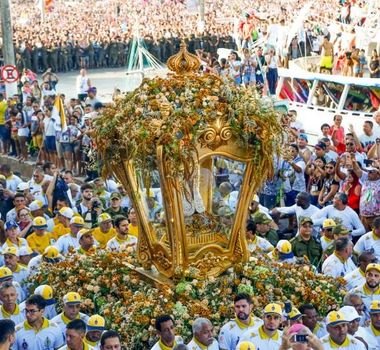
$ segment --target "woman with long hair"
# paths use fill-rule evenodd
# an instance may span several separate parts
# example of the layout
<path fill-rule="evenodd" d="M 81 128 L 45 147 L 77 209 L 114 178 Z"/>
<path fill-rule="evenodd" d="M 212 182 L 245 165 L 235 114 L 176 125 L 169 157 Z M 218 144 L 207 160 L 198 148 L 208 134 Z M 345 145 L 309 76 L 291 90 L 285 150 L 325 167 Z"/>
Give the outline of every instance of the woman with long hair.
<path fill-rule="evenodd" d="M 368 65 L 371 79 L 372 78 L 379 78 L 380 76 L 380 62 L 378 54 L 376 49 L 372 49 L 372 54 Z"/>
<path fill-rule="evenodd" d="M 353 210 L 359 214 L 359 206 L 361 189 L 361 185 L 358 177 L 353 170 L 349 169 L 348 172 L 347 176 L 345 180 L 342 185 L 342 192 L 346 193 L 348 197 L 348 206 L 353 209 Z"/>

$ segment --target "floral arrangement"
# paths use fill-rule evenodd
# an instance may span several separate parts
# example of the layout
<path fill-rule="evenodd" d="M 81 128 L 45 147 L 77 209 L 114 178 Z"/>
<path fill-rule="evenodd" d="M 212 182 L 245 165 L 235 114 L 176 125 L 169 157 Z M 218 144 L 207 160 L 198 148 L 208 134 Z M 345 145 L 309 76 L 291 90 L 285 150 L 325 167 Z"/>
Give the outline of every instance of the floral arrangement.
<path fill-rule="evenodd" d="M 136 263 L 135 257 L 129 253 L 117 253 L 100 251 L 96 254 L 91 256 L 74 255 L 61 262 L 54 264 L 42 264 L 37 274 L 31 276 L 32 292 L 37 285 L 46 283 L 52 286 L 57 300 L 61 303 L 63 295 L 70 291 L 77 291 L 83 298 L 83 311 L 89 314 L 98 313 L 106 318 L 108 327 L 118 331 L 128 349 L 148 349 L 156 340 L 154 321 L 157 316 L 167 313 L 172 314 L 176 321 L 177 333 L 187 340 L 191 339 L 191 323 L 197 317 L 202 316 L 211 319 L 217 334 L 224 323 L 233 316 L 233 295 L 242 292 L 252 294 L 255 314 L 260 317 L 262 309 L 269 301 L 282 303 L 286 300 L 291 300 L 295 306 L 309 302 L 314 304 L 322 315 L 341 303 L 344 292 L 344 282 L 340 279 L 336 280 L 313 272 L 308 265 L 278 264 L 264 257 L 253 257 L 249 263 L 236 265 L 233 270 L 219 277 L 202 281 L 198 280 L 188 270 L 186 276 L 172 286 L 164 286 L 159 289 L 152 287 L 133 267 Z"/>
<path fill-rule="evenodd" d="M 111 172 L 111 165 L 120 166 L 125 161 L 133 160 L 136 170 L 141 173 L 144 183 L 148 183 L 152 170 L 157 169 L 156 158 L 157 147 L 162 146 L 170 171 L 169 176 L 180 181 L 188 181 L 194 172 L 197 160 L 197 147 L 201 137 L 211 125 L 227 126 L 236 142 L 243 148 L 250 150 L 253 160 L 262 165 L 262 169 L 272 169 L 273 154 L 280 151 L 283 130 L 276 112 L 271 101 L 260 98 L 254 89 L 247 89 L 235 86 L 230 82 L 212 74 L 203 74 L 192 73 L 185 75 L 170 75 L 166 78 L 145 79 L 140 87 L 105 109 L 96 122 L 96 135 L 97 145 L 104 163 L 106 172 Z M 257 177 L 262 180 L 262 174 Z"/>

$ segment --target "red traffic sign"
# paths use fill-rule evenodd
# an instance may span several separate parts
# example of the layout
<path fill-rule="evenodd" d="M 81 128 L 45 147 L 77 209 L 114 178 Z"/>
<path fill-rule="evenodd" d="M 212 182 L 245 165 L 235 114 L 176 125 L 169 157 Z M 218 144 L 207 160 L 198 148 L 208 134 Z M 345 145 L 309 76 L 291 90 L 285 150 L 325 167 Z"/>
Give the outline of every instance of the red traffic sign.
<path fill-rule="evenodd" d="M 1 72 L 1 78 L 6 82 L 11 83 L 17 81 L 19 78 L 19 73 L 16 67 L 12 65 L 6 65 L 2 67 Z"/>

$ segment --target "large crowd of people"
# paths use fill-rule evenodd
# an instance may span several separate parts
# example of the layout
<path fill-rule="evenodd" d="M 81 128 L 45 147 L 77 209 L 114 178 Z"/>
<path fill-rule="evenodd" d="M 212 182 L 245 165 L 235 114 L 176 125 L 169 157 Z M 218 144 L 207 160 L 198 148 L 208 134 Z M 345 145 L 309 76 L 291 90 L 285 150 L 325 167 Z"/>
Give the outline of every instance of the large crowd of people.
<path fill-rule="evenodd" d="M 333 70 L 334 53 L 353 51 L 358 63 L 350 68 L 342 65 L 343 74 L 360 76 L 365 64 L 355 45 L 355 35 L 346 23 L 362 24 L 367 2 L 342 2 L 338 5 L 324 0 L 315 1 L 307 20 L 290 42 L 286 37 L 293 18 L 307 3 L 291 0 L 269 6 L 266 1 L 259 1 L 251 11 L 249 1 L 206 1 L 205 28 L 199 28 L 198 14 L 191 11 L 187 2 L 170 0 L 94 1 L 54 1 L 54 10 L 42 19 L 38 9 L 27 2 L 14 0 L 13 5 L 16 55 L 18 67 L 23 70 L 19 94 L 6 97 L 0 93 L 0 150 L 3 155 L 17 158 L 19 162 L 36 161 L 32 177 L 28 178 L 5 163 L 0 166 L 0 350 L 51 350 L 56 349 L 87 350 L 119 350 L 122 342 L 116 332 L 106 329 L 106 320 L 100 315 L 87 315 L 79 312 L 83 297 L 73 290 L 62 297 L 63 311 L 57 314 L 53 288 L 44 284 L 31 291 L 26 280 L 35 274 L 42 262 L 56 263 L 71 254 L 90 255 L 100 250 L 119 251 L 135 251 L 139 238 L 138 218 L 125 188 L 112 177 L 103 180 L 99 177 L 93 135 L 93 123 L 104 107 L 87 73 L 86 68 L 125 66 L 135 30 L 144 39 L 149 51 L 162 61 L 177 51 L 181 38 L 186 38 L 190 51 L 196 52 L 203 62 L 203 71 L 229 76 L 236 84 L 263 86 L 266 80 L 269 93 L 274 95 L 277 81 L 277 67 L 305 54 L 322 53 L 321 69 Z M 320 315 L 312 304 L 290 305 L 269 304 L 262 310 L 263 319 L 254 317 L 251 296 L 243 293 L 233 297 L 235 318 L 225 324 L 215 339 L 211 321 L 204 318 L 193 320 L 193 338 L 187 346 L 175 329 L 175 320 L 167 314 L 155 319 L 158 341 L 151 349 L 197 349 L 248 350 L 270 348 L 274 350 L 380 349 L 380 124 L 380 112 L 374 113 L 373 120 L 364 122 L 362 130 L 344 129 L 342 123 L 344 116 L 337 114 L 329 124 L 322 124 L 317 144 L 309 144 L 309 139 L 294 110 L 289 110 L 283 118 L 290 133 L 289 147 L 280 159 L 276 157 L 274 176 L 266 181 L 249 204 L 246 228 L 247 247 L 252 254 L 264 254 L 277 263 L 293 264 L 301 261 L 310 265 L 315 273 L 344 279 L 347 293 L 341 306 L 326 315 Z M 239 196 L 244 166 L 219 156 L 213 163 L 213 214 L 221 220 L 223 233 L 228 236 Z M 146 192 L 146 216 L 155 224 L 162 219 L 165 207 L 159 187 L 154 186 Z M 79 70 L 75 97 L 59 94 L 59 72 Z M 217 59 L 217 48 L 227 48 L 232 50 L 227 58 Z M 380 72 L 379 58 L 373 53 L 378 67 L 368 65 L 373 77 Z M 62 104 L 66 120 L 65 128 L 56 108 Z M 330 29 L 337 19 L 340 23 L 338 32 Z M 255 48 L 253 43 L 262 38 L 264 42 Z M 43 73 L 40 83 L 35 73 Z"/>

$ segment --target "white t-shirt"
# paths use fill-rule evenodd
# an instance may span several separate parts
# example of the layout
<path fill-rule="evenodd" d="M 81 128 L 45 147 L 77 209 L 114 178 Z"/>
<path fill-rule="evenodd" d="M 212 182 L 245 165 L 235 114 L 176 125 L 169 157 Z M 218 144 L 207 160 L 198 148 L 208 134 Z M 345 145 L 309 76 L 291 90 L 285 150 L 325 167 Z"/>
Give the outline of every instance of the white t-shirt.
<path fill-rule="evenodd" d="M 359 255 L 365 251 L 372 250 L 373 250 L 374 254 L 379 261 L 380 259 L 380 238 L 374 235 L 375 234 L 371 231 L 362 236 L 357 242 L 354 247 L 354 252 Z"/>
<path fill-rule="evenodd" d="M 376 141 L 376 137 L 374 133 L 371 133 L 373 134 L 369 136 L 365 134 L 362 134 L 360 137 L 359 135 L 359 140 L 363 147 L 372 146 Z"/>
<path fill-rule="evenodd" d="M 295 204 L 293 206 L 287 207 L 280 207 L 276 208 L 280 213 L 285 214 L 295 214 L 297 218 L 297 223 L 299 223 L 299 219 L 302 217 L 311 217 L 319 212 L 320 210 L 319 208 L 313 205 L 309 205 L 309 207 L 305 209 Z"/>
<path fill-rule="evenodd" d="M 338 210 L 331 205 L 330 205 L 323 208 L 318 212 L 311 217 L 312 220 L 315 226 L 321 226 L 324 220 L 329 218 L 333 219 L 338 217 L 341 221 L 342 225 L 346 228 L 351 231 L 352 236 L 360 236 L 365 233 L 365 229 L 357 213 L 352 209 L 348 206 L 343 210 Z"/>
<path fill-rule="evenodd" d="M 55 128 L 55 120 L 50 117 L 45 117 L 43 121 L 44 125 L 44 130 L 45 136 L 55 136 L 56 131 Z"/>
<path fill-rule="evenodd" d="M 285 193 L 292 191 L 290 190 L 299 191 L 305 191 L 306 189 L 306 185 L 305 180 L 304 173 L 306 166 L 306 165 L 302 158 L 298 157 L 294 161 L 297 166 L 301 168 L 302 172 L 297 172 L 291 167 L 293 166 L 288 165 L 288 167 L 284 172 L 284 174 L 286 178 L 284 182 L 284 189 Z"/>

